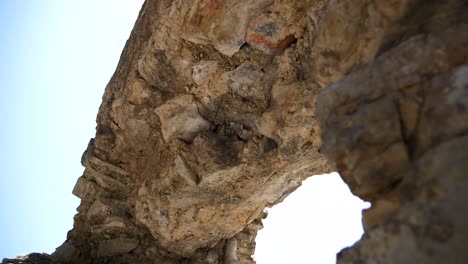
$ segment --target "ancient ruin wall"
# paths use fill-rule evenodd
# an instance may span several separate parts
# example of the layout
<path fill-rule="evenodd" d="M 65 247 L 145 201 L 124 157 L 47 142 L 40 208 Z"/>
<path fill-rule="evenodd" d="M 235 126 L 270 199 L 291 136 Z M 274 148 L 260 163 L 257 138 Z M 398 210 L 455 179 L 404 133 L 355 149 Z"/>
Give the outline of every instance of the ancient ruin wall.
<path fill-rule="evenodd" d="M 440 1 L 403 0 L 329 0 L 254 0 L 232 1 L 210 0 L 147 0 L 123 52 L 118 66 L 106 89 L 97 119 L 96 137 L 91 140 L 82 158 L 84 172 L 72 192 L 81 199 L 74 225 L 65 243 L 51 256 L 37 254 L 21 259 L 2 261 L 9 263 L 252 263 L 256 232 L 262 227 L 263 209 L 280 202 L 309 176 L 337 170 L 355 194 L 372 203 L 372 207 L 362 214 L 366 233 L 357 244 L 339 254 L 339 263 L 465 263 L 468 259 L 467 200 L 468 150 L 468 3 L 462 0 Z"/>

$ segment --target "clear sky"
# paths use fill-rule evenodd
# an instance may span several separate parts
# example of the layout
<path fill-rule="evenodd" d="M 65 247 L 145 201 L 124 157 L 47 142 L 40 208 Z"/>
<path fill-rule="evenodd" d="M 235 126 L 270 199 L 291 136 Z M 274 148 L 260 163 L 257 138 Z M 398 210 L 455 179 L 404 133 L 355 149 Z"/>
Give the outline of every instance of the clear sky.
<path fill-rule="evenodd" d="M 0 5 L 0 120 L 2 125 L 0 132 L 0 189 L 0 259 L 33 252 L 43 252 L 50 253 L 65 240 L 67 231 L 71 229 L 79 200 L 71 194 L 74 184 L 83 171 L 80 160 L 89 140 L 95 133 L 95 119 L 104 89 L 116 66 L 122 50 L 132 28 L 143 0 L 2 0 Z M 333 252 L 357 239 L 362 231 L 360 225 L 360 210 L 364 205 L 350 196 L 346 188 L 338 178 L 320 176 L 312 178 L 282 204 L 272 209 L 259 238 L 256 258 L 259 264 L 292 263 L 313 263 L 315 253 Z M 294 262 L 282 260 L 281 254 L 288 256 L 293 253 L 284 249 L 280 252 L 276 247 L 297 244 L 295 250 L 303 251 L 307 255 Z M 317 263 L 334 263 L 334 253 L 321 258 Z M 321 235 L 327 229 L 326 236 Z"/>
<path fill-rule="evenodd" d="M 310 177 L 304 181 L 301 187 L 291 194 L 281 203 L 268 210 L 268 216 L 264 221 L 264 228 L 259 231 L 256 241 L 257 245 L 255 255 L 258 264 L 282 264 L 286 263 L 297 264 L 331 264 L 336 262 L 336 253 L 343 248 L 351 245 L 361 237 L 363 231 L 361 221 L 361 210 L 368 207 L 368 203 L 364 202 L 350 192 L 349 188 L 341 179 L 337 173 L 333 173 Z"/>
<path fill-rule="evenodd" d="M 65 240 L 67 231 L 71 229 L 79 200 L 71 194 L 74 184 L 83 171 L 80 160 L 90 138 L 94 136 L 95 119 L 104 89 L 116 67 L 120 54 L 129 35 L 143 0 L 1 0 L 0 5 L 0 115 L 1 120 L 0 141 L 1 192 L 0 205 L 0 258 L 37 251 L 50 253 Z"/>

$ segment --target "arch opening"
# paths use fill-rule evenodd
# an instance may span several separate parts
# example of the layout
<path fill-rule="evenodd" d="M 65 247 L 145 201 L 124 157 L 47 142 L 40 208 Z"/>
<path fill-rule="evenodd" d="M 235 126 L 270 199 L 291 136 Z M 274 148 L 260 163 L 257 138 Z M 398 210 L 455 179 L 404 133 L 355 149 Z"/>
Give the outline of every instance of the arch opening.
<path fill-rule="evenodd" d="M 351 193 L 348 186 L 343 181 L 337 173 L 312 176 L 304 181 L 301 187 L 291 194 L 280 204 L 268 209 L 268 217 L 263 221 L 264 227 L 257 235 L 254 259 L 259 264 L 292 263 L 300 264 L 311 263 L 318 263 L 327 264 L 336 263 L 336 255 L 340 250 L 353 244 L 359 239 L 363 233 L 361 211 L 371 205 Z"/>

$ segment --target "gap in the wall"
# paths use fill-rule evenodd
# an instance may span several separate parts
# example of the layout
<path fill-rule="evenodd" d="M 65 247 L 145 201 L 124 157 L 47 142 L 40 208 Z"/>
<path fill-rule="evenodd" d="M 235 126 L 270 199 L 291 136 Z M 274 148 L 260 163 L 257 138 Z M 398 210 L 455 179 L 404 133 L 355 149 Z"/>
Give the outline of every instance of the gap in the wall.
<path fill-rule="evenodd" d="M 340 250 L 353 244 L 360 239 L 363 232 L 361 217 L 361 210 L 369 207 L 369 203 L 363 201 L 351 193 L 348 186 L 343 181 L 337 173 L 312 176 L 304 181 L 301 187 L 291 194 L 281 203 L 268 210 L 268 217 L 263 221 L 264 227 L 258 234 L 256 241 L 256 248 L 254 258 L 258 264 L 278 264 L 282 263 L 307 264 L 313 263 L 328 264 L 336 263 L 336 255 Z"/>

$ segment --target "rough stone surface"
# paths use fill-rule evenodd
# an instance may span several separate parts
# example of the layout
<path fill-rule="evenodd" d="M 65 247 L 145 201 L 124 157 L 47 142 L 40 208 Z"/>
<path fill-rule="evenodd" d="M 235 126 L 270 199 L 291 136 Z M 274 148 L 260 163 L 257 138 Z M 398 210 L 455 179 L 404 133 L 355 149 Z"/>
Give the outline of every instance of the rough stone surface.
<path fill-rule="evenodd" d="M 285 19 L 280 14 L 272 13 L 268 13 L 266 14 L 262 14 L 251 21 L 247 33 L 247 43 L 253 47 L 262 51 L 268 54 L 275 55 L 281 53 L 295 41 L 294 34 Z"/>
<path fill-rule="evenodd" d="M 349 74 L 328 88 L 318 96 L 318 115 L 321 122 L 323 144 L 321 149 L 330 159 L 355 194 L 373 203 L 372 207 L 364 212 L 363 221 L 366 233 L 356 245 L 341 252 L 338 263 L 465 263 L 468 259 L 468 229 L 466 225 L 468 219 L 466 194 L 468 190 L 467 139 L 468 123 L 467 100 L 468 24 L 460 24 L 439 31 L 415 35 L 382 54 L 373 62 Z"/>
<path fill-rule="evenodd" d="M 192 141 L 195 136 L 201 132 L 209 130 L 210 123 L 203 118 L 199 113 L 196 103 L 192 95 L 184 95 L 170 100 L 155 110 L 160 118 L 161 124 L 161 131 L 166 142 L 175 139 L 179 139 L 188 142 Z"/>
<path fill-rule="evenodd" d="M 467 263 L 468 234 L 466 209 L 468 141 L 468 2 L 461 0 L 439 1 L 404 0 L 385 1 L 375 0 L 308 0 L 304 1 L 262 0 L 225 1 L 213 0 L 147 0 L 126 45 L 120 62 L 106 89 L 97 119 L 96 135 L 83 155 L 84 174 L 79 178 L 73 191 L 81 200 L 73 228 L 68 234 L 66 242 L 52 255 L 33 254 L 13 260 L 6 259 L 1 263 L 230 263 L 252 263 L 256 234 L 266 216 L 263 210 L 280 202 L 309 176 L 337 170 L 355 194 L 372 203 L 372 207 L 362 213 L 366 232 L 359 242 L 339 254 L 338 263 Z"/>
<path fill-rule="evenodd" d="M 130 252 L 131 251 L 136 248 L 138 244 L 138 240 L 136 239 L 131 239 L 115 238 L 117 239 L 105 240 L 100 242 L 97 254 L 98 257 L 107 256 L 113 256 Z"/>

